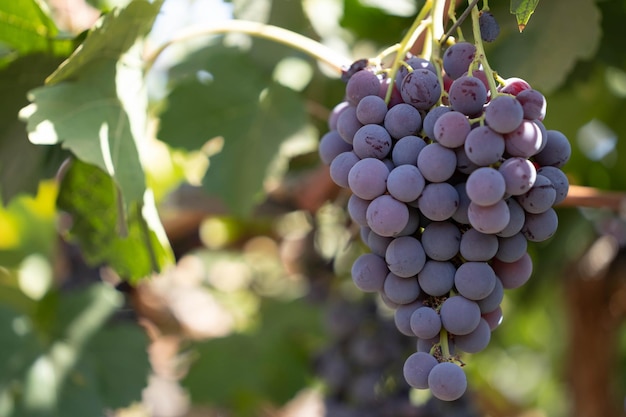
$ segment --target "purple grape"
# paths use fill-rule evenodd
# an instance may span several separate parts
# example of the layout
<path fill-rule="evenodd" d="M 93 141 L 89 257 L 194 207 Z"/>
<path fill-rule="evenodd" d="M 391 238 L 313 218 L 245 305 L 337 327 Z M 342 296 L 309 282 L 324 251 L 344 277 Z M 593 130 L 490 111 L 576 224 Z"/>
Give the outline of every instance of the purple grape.
<path fill-rule="evenodd" d="M 349 188 L 348 179 L 349 173 L 351 169 L 360 159 L 353 151 L 347 151 L 336 156 L 330 164 L 330 176 L 334 183 L 341 187 L 345 188 Z"/>
<path fill-rule="evenodd" d="M 426 69 L 417 69 L 410 73 L 403 79 L 400 91 L 403 100 L 414 107 L 419 110 L 427 110 L 434 106 L 439 101 L 441 94 L 441 87 L 437 75 Z"/>
<path fill-rule="evenodd" d="M 466 187 L 467 195 L 473 203 L 482 206 L 491 206 L 502 200 L 505 194 L 506 187 L 504 178 L 498 170 L 488 167 L 481 167 L 472 172 L 468 177 L 466 183 Z"/>
<path fill-rule="evenodd" d="M 528 120 L 523 120 L 521 124 L 513 131 L 504 135 L 506 152 L 511 156 L 529 158 L 537 153 L 541 147 L 544 140 L 540 127 L 532 121 Z"/>
<path fill-rule="evenodd" d="M 431 307 L 425 306 L 417 309 L 412 313 L 410 320 L 410 326 L 415 335 L 421 339 L 425 339 L 425 340 L 433 338 L 439 335 L 442 325 L 438 312 Z"/>
<path fill-rule="evenodd" d="M 455 286 L 459 294 L 470 300 L 480 300 L 488 296 L 493 290 L 495 286 L 496 276 L 490 265 L 485 262 L 465 262 L 458 267 L 455 276 Z"/>
<path fill-rule="evenodd" d="M 471 228 L 464 232 L 460 240 L 459 251 L 463 258 L 468 261 L 488 261 L 493 258 L 498 250 L 498 239 L 495 235 L 482 233 L 472 228 Z"/>
<path fill-rule="evenodd" d="M 552 166 L 560 168 L 568 161 L 571 155 L 571 146 L 568 139 L 562 132 L 555 130 L 548 130 L 546 144 L 543 150 L 534 156 L 534 160 L 541 166 Z"/>
<path fill-rule="evenodd" d="M 551 181 L 545 176 L 538 174 L 535 182 L 529 191 L 522 195 L 517 196 L 517 200 L 524 210 L 529 213 L 538 214 L 546 211 L 553 205 L 556 198 L 556 191 Z"/>
<path fill-rule="evenodd" d="M 537 172 L 538 175 L 542 175 L 548 178 L 552 183 L 555 188 L 556 194 L 554 205 L 561 203 L 567 196 L 569 188 L 569 181 L 566 175 L 558 168 L 551 166 L 545 166 L 540 168 Z"/>
<path fill-rule="evenodd" d="M 441 261 L 427 260 L 424 266 L 418 275 L 418 282 L 422 291 L 431 296 L 442 296 L 448 293 L 452 288 L 454 284 L 454 277 L 456 269 L 451 262 Z"/>
<path fill-rule="evenodd" d="M 449 91 L 449 99 L 452 109 L 465 115 L 473 117 L 481 113 L 487 101 L 487 90 L 483 82 L 476 77 L 464 75 L 454 80 L 451 85 Z"/>
<path fill-rule="evenodd" d="M 409 236 L 414 234 L 418 229 L 421 223 L 419 211 L 413 207 L 407 206 L 409 211 L 409 218 L 407 224 L 403 230 L 395 236 L 401 237 L 399 236 Z"/>
<path fill-rule="evenodd" d="M 504 295 L 504 289 L 501 281 L 498 277 L 495 281 L 495 286 L 491 293 L 486 297 L 482 299 L 477 301 L 480 309 L 483 314 L 494 310 L 499 307 L 503 299 Z"/>
<path fill-rule="evenodd" d="M 489 126 L 483 125 L 472 129 L 468 134 L 465 140 L 464 148 L 469 160 L 479 166 L 486 166 L 497 163 L 501 160 L 505 150 L 505 141 L 503 136 L 490 128 Z"/>
<path fill-rule="evenodd" d="M 399 201 L 388 195 L 382 195 L 372 200 L 366 212 L 366 216 L 368 225 L 376 234 L 383 236 L 396 236 L 405 228 L 409 220 L 409 210 L 405 203 Z"/>
<path fill-rule="evenodd" d="M 479 166 L 469 159 L 464 146 L 460 146 L 455 149 L 455 153 L 457 160 L 457 166 L 456 168 L 458 172 L 468 175 L 472 173 L 475 170 L 479 168 Z"/>
<path fill-rule="evenodd" d="M 537 174 L 536 169 L 532 162 L 524 158 L 518 157 L 514 157 L 508 159 L 501 164 L 498 170 L 505 180 L 506 190 L 506 194 L 511 195 L 521 195 L 528 191 L 533 185 L 536 179 Z"/>
<path fill-rule="evenodd" d="M 352 150 L 352 146 L 343 140 L 336 130 L 331 130 L 321 137 L 318 149 L 320 159 L 324 164 L 329 165 L 336 156 L 343 152 L 347 152 Z"/>
<path fill-rule="evenodd" d="M 504 289 L 513 289 L 518 288 L 527 282 L 532 274 L 533 268 L 532 260 L 527 252 L 521 258 L 516 261 L 509 263 L 494 259 L 492 265 L 494 271 L 502 283 Z"/>
<path fill-rule="evenodd" d="M 383 286 L 383 292 L 389 300 L 399 305 L 406 304 L 413 302 L 417 299 L 420 293 L 420 289 L 416 277 L 408 278 L 400 277 L 391 272 L 390 271 L 385 280 Z"/>
<path fill-rule="evenodd" d="M 368 234 L 366 239 L 362 241 L 366 242 L 371 251 L 375 254 L 384 258 L 385 257 L 387 248 L 394 239 L 393 237 L 381 236 L 370 230 Z"/>
<path fill-rule="evenodd" d="M 485 319 L 481 318 L 478 327 L 470 333 L 466 335 L 460 335 L 455 337 L 455 346 L 460 350 L 467 353 L 476 353 L 485 349 L 489 345 L 491 334 L 491 330 L 489 325 Z"/>
<path fill-rule="evenodd" d="M 455 335 L 469 334 L 478 326 L 481 314 L 478 304 L 474 301 L 460 295 L 456 295 L 448 298 L 441 304 L 440 313 L 443 327 L 449 332 Z"/>
<path fill-rule="evenodd" d="M 524 210 L 514 198 L 507 198 L 505 201 L 509 209 L 510 217 L 509 223 L 507 225 L 503 230 L 497 233 L 497 237 L 510 237 L 516 234 L 521 231 L 523 226 L 524 226 L 526 213 Z"/>
<path fill-rule="evenodd" d="M 360 122 L 356 116 L 356 108 L 353 106 L 347 106 L 339 115 L 337 121 L 337 130 L 340 135 L 346 143 L 352 144 L 355 133 L 363 126 Z"/>
<path fill-rule="evenodd" d="M 493 98 L 485 109 L 485 122 L 496 132 L 504 134 L 514 131 L 523 121 L 523 109 L 521 104 L 513 97 L 505 95 Z"/>
<path fill-rule="evenodd" d="M 381 291 L 383 288 L 384 281 L 389 271 L 384 259 L 377 255 L 370 253 L 366 253 L 359 256 L 352 265 L 351 273 L 353 282 L 358 289 L 364 292 L 374 292 Z"/>
<path fill-rule="evenodd" d="M 410 320 L 413 313 L 416 309 L 422 307 L 423 303 L 419 300 L 408 304 L 399 305 L 395 310 L 394 315 L 394 322 L 396 327 L 403 335 L 410 336 L 415 336 L 411 328 L 410 324 Z"/>
<path fill-rule="evenodd" d="M 384 126 L 393 138 L 398 139 L 410 135 L 415 135 L 421 129 L 422 121 L 419 111 L 414 107 L 405 103 L 401 103 L 389 109 L 384 119 Z"/>
<path fill-rule="evenodd" d="M 459 195 L 454 187 L 448 183 L 430 183 L 425 186 L 423 191 L 417 202 L 418 207 L 424 216 L 430 220 L 435 221 L 443 221 L 448 219 L 454 215 L 459 206 Z"/>
<path fill-rule="evenodd" d="M 354 194 L 352 194 L 349 199 L 347 205 L 348 212 L 352 220 L 356 223 L 361 226 L 367 226 L 366 215 L 366 210 L 369 205 L 369 201 L 361 198 Z M 366 243 L 367 239 L 364 240 Z"/>
<path fill-rule="evenodd" d="M 354 136 L 353 145 L 355 154 L 361 158 L 372 158 L 383 159 L 391 152 L 392 140 L 389 134 L 385 128 L 376 124 L 367 124 L 358 129 Z"/>
<path fill-rule="evenodd" d="M 438 143 L 447 148 L 456 148 L 464 145 L 465 140 L 471 129 L 470 123 L 466 116 L 458 111 L 450 111 L 443 114 L 436 120 L 434 127 L 434 136 Z"/>
<path fill-rule="evenodd" d="M 403 368 L 403 374 L 406 381 L 411 387 L 419 389 L 428 389 L 428 376 L 431 371 L 438 363 L 437 359 L 425 352 L 415 352 L 406 359 Z"/>
<path fill-rule="evenodd" d="M 425 179 L 432 182 L 443 182 L 449 179 L 455 173 L 457 160 L 454 150 L 445 147 L 438 143 L 434 142 L 427 145 L 420 151 L 417 160 L 417 166 Z"/>
<path fill-rule="evenodd" d="M 356 116 L 360 123 L 364 125 L 369 124 L 378 124 L 382 123 L 388 110 L 384 99 L 376 95 L 369 95 L 360 100 L 356 107 Z"/>
<path fill-rule="evenodd" d="M 526 214 L 525 222 L 522 231 L 524 235 L 529 241 L 536 242 L 544 241 L 553 236 L 557 229 L 558 223 L 558 217 L 554 209 L 551 208 L 544 212 L 537 214 L 532 214 L 530 213 Z"/>
<path fill-rule="evenodd" d="M 371 200 L 385 193 L 387 185 L 387 180 L 389 173 L 387 166 L 380 160 L 375 158 L 366 158 L 358 161 L 354 165 L 350 170 L 348 174 L 348 184 L 353 193 L 364 200 Z"/>
<path fill-rule="evenodd" d="M 448 112 L 452 111 L 451 107 L 445 106 L 439 106 L 431 109 L 426 115 L 423 120 L 423 129 L 424 133 L 427 137 L 431 139 L 435 139 L 434 128 L 436 122 L 440 116 Z"/>
<path fill-rule="evenodd" d="M 546 114 L 547 102 L 543 94 L 536 90 L 532 89 L 525 89 L 527 90 L 520 91 L 516 98 L 522 105 L 524 112 L 524 118 L 530 120 L 538 119 L 539 120 L 543 120 Z"/>
<path fill-rule="evenodd" d="M 461 238 L 461 233 L 458 227 L 454 224 L 450 222 L 445 221 L 443 222 L 432 222 L 425 227 L 422 233 L 421 240 L 424 251 L 430 259 L 440 261 L 446 261 L 451 259 L 457 255 Z"/>
<path fill-rule="evenodd" d="M 492 331 L 496 329 L 501 323 L 503 319 L 503 314 L 502 310 L 500 306 L 492 311 L 483 314 L 482 316 L 487 322 L 491 330 Z"/>
<path fill-rule="evenodd" d="M 413 165 L 417 165 L 417 158 L 422 149 L 426 146 L 426 142 L 421 137 L 410 135 L 401 138 L 394 144 L 392 151 L 392 160 L 395 165 L 398 166 L 406 164 Z"/>
<path fill-rule="evenodd" d="M 468 208 L 468 217 L 472 226 L 479 231 L 483 233 L 494 234 L 501 232 L 509 224 L 510 218 L 510 212 L 507 204 L 504 200 L 500 200 L 492 206 L 480 206 L 473 202 L 471 202 Z"/>
<path fill-rule="evenodd" d="M 369 95 L 377 95 L 380 87 L 380 81 L 375 74 L 367 70 L 361 70 L 352 75 L 348 81 L 346 87 L 346 97 L 349 103 L 356 106 L 360 100 Z"/>
<path fill-rule="evenodd" d="M 394 239 L 388 246 L 386 251 L 385 258 L 387 266 L 391 272 L 400 277 L 407 278 L 417 275 L 422 269 L 426 261 L 426 256 L 421 243 L 418 239 L 410 236 L 403 236 Z"/>
<path fill-rule="evenodd" d="M 391 195 L 399 201 L 408 202 L 416 200 L 421 194 L 425 186 L 425 180 L 420 171 L 415 165 L 410 165 L 406 164 L 395 167 L 389 174 L 387 178 L 387 189 Z"/>
<path fill-rule="evenodd" d="M 451 362 L 441 362 L 434 366 L 430 371 L 428 378 L 428 386 L 433 396 L 444 401 L 453 401 L 459 399 L 465 392 L 467 388 L 467 381 L 465 373 L 461 367 Z"/>
<path fill-rule="evenodd" d="M 520 259 L 527 251 L 527 239 L 521 232 L 509 237 L 498 237 L 498 250 L 495 256 L 496 259 L 505 262 L 514 262 Z"/>
<path fill-rule="evenodd" d="M 479 27 L 482 40 L 486 42 L 492 42 L 496 39 L 500 32 L 500 28 L 494 15 L 489 11 L 481 11 L 479 15 Z"/>
<path fill-rule="evenodd" d="M 454 214 L 450 217 L 458 223 L 468 225 L 469 223 L 468 212 L 468 208 L 471 201 L 467 195 L 466 188 L 466 183 L 460 183 L 454 186 L 454 187 L 458 194 L 459 198 L 459 202 L 458 207 Z"/>
<path fill-rule="evenodd" d="M 348 106 L 349 108 L 349 103 L 346 101 L 342 101 L 334 106 L 328 118 L 328 126 L 329 130 L 337 130 L 337 122 L 339 117 L 343 110 L 345 110 Z"/>
<path fill-rule="evenodd" d="M 454 80 L 467 73 L 470 65 L 474 60 L 476 52 L 476 47 L 472 44 L 468 42 L 459 42 L 449 47 L 445 52 L 443 58 L 443 68 L 447 75 Z"/>
<path fill-rule="evenodd" d="M 425 69 L 430 71 L 436 74 L 436 69 L 432 62 L 420 57 L 412 56 L 405 61 L 413 70 L 420 69 Z M 400 90 L 403 79 L 409 74 L 409 70 L 406 66 L 402 65 L 399 69 L 396 75 L 396 87 Z"/>

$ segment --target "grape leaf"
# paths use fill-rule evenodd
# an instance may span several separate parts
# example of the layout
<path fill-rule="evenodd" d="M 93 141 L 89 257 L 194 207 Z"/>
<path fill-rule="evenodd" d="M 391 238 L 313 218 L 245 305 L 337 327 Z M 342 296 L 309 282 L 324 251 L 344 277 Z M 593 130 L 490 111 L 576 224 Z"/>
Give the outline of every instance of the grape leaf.
<path fill-rule="evenodd" d="M 29 103 L 26 97 L 27 91 L 43 83 L 45 77 L 55 69 L 60 62 L 60 58 L 42 54 L 33 54 L 19 57 L 0 70 L 0 130 L 0 184 L 1 199 L 4 205 L 10 203 L 11 199 L 21 193 L 35 194 L 40 179 L 52 178 L 55 174 L 62 161 L 68 155 L 58 146 L 37 146 L 29 142 L 24 123 L 18 120 L 18 111 Z"/>
<path fill-rule="evenodd" d="M 247 416 L 256 415 L 260 407 L 269 401 L 275 404 L 282 404 L 292 398 L 295 393 L 304 387 L 310 375 L 309 359 L 312 351 L 320 345 L 322 338 L 321 321 L 318 309 L 299 300 L 284 302 L 265 300 L 259 315 L 262 319 L 259 329 L 248 334 L 239 334 L 195 344 L 195 348 L 199 354 L 182 383 L 187 388 L 194 403 L 215 404 L 234 410 L 236 415 Z"/>
<path fill-rule="evenodd" d="M 518 77 L 526 79 L 534 87 L 546 93 L 553 91 L 563 83 L 578 61 L 591 58 L 596 52 L 599 46 L 602 33 L 600 24 L 601 16 L 594 0 L 573 0 L 565 2 L 559 1 L 542 2 L 537 12 L 533 16 L 534 23 L 528 26 L 521 35 L 515 30 L 506 31 L 504 27 L 497 42 L 485 46 L 487 55 L 492 68 L 503 77 Z"/>
<path fill-rule="evenodd" d="M 149 210 L 156 212 L 153 201 L 137 202 L 130 204 L 126 219 L 121 206 L 120 196 L 116 185 L 107 174 L 96 167 L 75 159 L 62 179 L 56 206 L 72 215 L 73 222 L 71 235 L 80 242 L 80 246 L 87 261 L 94 266 L 104 262 L 113 267 L 122 278 L 135 282 L 174 262 L 172 253 L 158 219 L 151 220 L 144 215 Z"/>
<path fill-rule="evenodd" d="M 70 54 L 74 47 L 73 39 L 62 38 L 54 22 L 42 9 L 39 2 L 35 0 L 21 0 L 19 1 L 6 1 L 0 2 L 0 44 L 5 44 L 20 54 L 40 52 L 55 56 L 66 56 Z"/>
<path fill-rule="evenodd" d="M 525 28 L 531 16 L 534 12 L 540 0 L 511 0 L 510 7 L 510 12 L 515 15 L 518 25 L 519 31 L 522 32 Z"/>
<path fill-rule="evenodd" d="M 182 80 L 185 72 L 194 76 L 177 84 L 169 96 L 167 108 L 162 115 L 158 137 L 173 147 L 195 150 L 199 149 L 211 138 L 221 136 L 225 139 L 222 152 L 211 157 L 209 168 L 202 183 L 210 194 L 220 197 L 236 215 L 248 216 L 263 194 L 263 183 L 269 166 L 276 156 L 282 143 L 306 124 L 306 112 L 301 99 L 296 92 L 271 81 L 270 76 L 255 69 L 255 63 L 249 56 L 236 50 L 215 48 L 203 52 L 207 56 L 203 71 L 195 72 L 198 59 L 190 58 L 189 62 L 195 62 L 194 66 L 175 69 L 177 79 Z"/>

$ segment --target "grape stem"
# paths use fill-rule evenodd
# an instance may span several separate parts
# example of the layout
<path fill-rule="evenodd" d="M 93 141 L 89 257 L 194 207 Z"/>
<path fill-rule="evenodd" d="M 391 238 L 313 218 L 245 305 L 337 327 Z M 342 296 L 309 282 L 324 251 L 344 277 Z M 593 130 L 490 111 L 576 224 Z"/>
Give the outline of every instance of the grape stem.
<path fill-rule="evenodd" d="M 149 71 L 163 51 L 172 45 L 200 38 L 231 33 L 241 33 L 270 40 L 291 47 L 308 55 L 315 59 L 328 65 L 334 70 L 339 73 L 350 65 L 351 61 L 347 58 L 338 54 L 328 47 L 310 38 L 292 31 L 279 27 L 258 22 L 232 19 L 210 27 L 198 28 L 191 28 L 180 33 L 158 47 L 145 58 L 145 72 Z"/>
<path fill-rule="evenodd" d="M 442 328 L 440 332 L 440 343 L 443 359 L 444 361 L 451 357 L 450 352 L 448 340 L 448 334 L 447 330 Z"/>
<path fill-rule="evenodd" d="M 479 20 L 479 11 L 475 4 L 471 9 L 472 26 L 474 41 L 476 48 L 476 59 L 483 67 L 490 89 L 492 99 L 500 94 L 497 89 L 494 73 L 489 64 L 487 59 L 481 35 Z M 471 76 L 472 69 L 471 67 L 469 73 Z M 470 4 L 474 3 L 473 0 Z"/>

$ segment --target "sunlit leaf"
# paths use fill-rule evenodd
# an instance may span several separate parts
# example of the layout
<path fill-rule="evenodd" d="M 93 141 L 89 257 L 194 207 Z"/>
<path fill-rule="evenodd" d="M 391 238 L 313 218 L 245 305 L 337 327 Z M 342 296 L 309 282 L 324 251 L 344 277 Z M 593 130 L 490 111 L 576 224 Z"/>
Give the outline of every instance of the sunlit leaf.
<path fill-rule="evenodd" d="M 519 31 L 522 32 L 525 28 L 530 18 L 534 12 L 540 0 L 511 0 L 510 9 L 511 13 L 515 15 L 518 23 Z"/>

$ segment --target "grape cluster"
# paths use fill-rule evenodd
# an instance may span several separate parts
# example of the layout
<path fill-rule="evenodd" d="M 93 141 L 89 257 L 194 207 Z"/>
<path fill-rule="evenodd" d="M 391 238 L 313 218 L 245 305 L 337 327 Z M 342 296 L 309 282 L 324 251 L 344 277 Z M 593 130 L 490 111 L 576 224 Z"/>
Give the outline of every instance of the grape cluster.
<path fill-rule="evenodd" d="M 490 89 L 486 74 L 476 64 L 476 46 L 468 42 L 457 42 L 444 51 L 439 72 L 434 63 L 417 56 L 408 56 L 393 78 L 379 67 L 361 65 L 347 80 L 344 100 L 333 109 L 329 118 L 329 131 L 320 139 L 319 152 L 321 160 L 329 165 L 332 181 L 352 192 L 347 207 L 352 220 L 361 227 L 361 238 L 370 250 L 356 259 L 352 267 L 353 283 L 363 292 L 378 292 L 385 303 L 395 310 L 395 326 L 403 334 L 417 338 L 416 351 L 405 360 L 404 377 L 413 388 L 428 389 L 441 400 L 456 400 L 466 391 L 467 383 L 459 353 L 477 353 L 488 345 L 491 333 L 502 320 L 501 302 L 505 290 L 522 286 L 532 275 L 532 261 L 527 251 L 527 243 L 549 239 L 557 230 L 558 218 L 553 206 L 564 200 L 569 188 L 568 179 L 560 169 L 570 157 L 571 149 L 568 139 L 559 131 L 546 129 L 542 121 L 546 113 L 546 101 L 543 95 L 519 77 L 503 80 Z"/>

